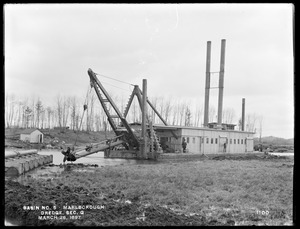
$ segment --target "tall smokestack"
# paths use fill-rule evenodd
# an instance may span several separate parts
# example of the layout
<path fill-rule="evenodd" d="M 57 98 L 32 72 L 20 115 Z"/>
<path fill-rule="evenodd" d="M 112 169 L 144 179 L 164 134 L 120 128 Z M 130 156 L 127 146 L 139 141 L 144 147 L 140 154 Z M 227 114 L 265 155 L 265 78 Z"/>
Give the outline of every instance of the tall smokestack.
<path fill-rule="evenodd" d="M 223 96 L 224 80 L 224 76 L 225 58 L 225 49 L 226 41 L 227 40 L 223 39 L 221 41 L 221 52 L 220 67 L 219 84 L 219 91 L 218 108 L 218 126 L 221 127 L 222 123 L 222 118 L 223 100 Z"/>
<path fill-rule="evenodd" d="M 210 81 L 210 72 L 211 54 L 211 41 L 207 41 L 207 47 L 206 64 L 206 75 L 205 92 L 205 99 L 204 116 L 204 126 L 206 127 L 208 126 L 208 122 L 209 104 L 209 99 Z"/>
<path fill-rule="evenodd" d="M 244 131 L 245 121 L 245 98 L 242 98 L 242 131 Z"/>

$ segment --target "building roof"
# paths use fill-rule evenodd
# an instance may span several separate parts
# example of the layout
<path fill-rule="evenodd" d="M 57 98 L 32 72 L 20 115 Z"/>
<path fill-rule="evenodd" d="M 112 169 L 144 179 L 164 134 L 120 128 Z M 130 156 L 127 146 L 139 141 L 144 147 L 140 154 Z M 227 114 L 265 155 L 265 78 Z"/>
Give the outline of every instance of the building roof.
<path fill-rule="evenodd" d="M 234 124 L 222 123 L 222 125 L 232 126 L 236 126 L 236 124 Z M 207 123 L 210 124 L 219 124 L 216 122 L 209 122 L 211 123 Z"/>
<path fill-rule="evenodd" d="M 31 128 L 29 129 L 25 129 L 19 134 L 30 134 L 35 131 L 37 130 L 41 132 L 39 129 L 35 128 Z"/>
<path fill-rule="evenodd" d="M 205 127 L 198 127 L 188 126 L 184 126 L 168 125 L 168 126 L 161 124 L 154 124 L 154 129 L 166 130 L 170 130 L 187 129 L 204 130 L 210 131 L 214 131 L 231 132 L 238 132 L 254 134 L 254 132 L 239 131 L 235 130 L 224 130 L 216 129 Z"/>

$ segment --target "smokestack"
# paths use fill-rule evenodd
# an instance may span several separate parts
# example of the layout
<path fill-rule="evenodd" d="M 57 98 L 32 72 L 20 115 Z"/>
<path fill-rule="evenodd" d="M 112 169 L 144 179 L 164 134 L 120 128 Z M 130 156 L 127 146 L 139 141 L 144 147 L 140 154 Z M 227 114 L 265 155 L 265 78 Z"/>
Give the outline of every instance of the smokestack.
<path fill-rule="evenodd" d="M 242 98 L 242 131 L 244 131 L 245 117 L 245 98 Z"/>
<path fill-rule="evenodd" d="M 208 122 L 209 104 L 209 98 L 210 80 L 210 72 L 211 54 L 211 41 L 207 41 L 207 47 L 206 64 L 206 75 L 205 92 L 205 99 L 204 116 L 204 127 L 206 127 L 208 126 Z"/>
<path fill-rule="evenodd" d="M 225 58 L 225 49 L 226 41 L 227 40 L 223 39 L 221 41 L 221 52 L 220 67 L 219 84 L 219 91 L 218 108 L 218 126 L 221 127 L 222 123 L 222 118 L 223 100 L 223 96 L 224 80 L 224 76 Z"/>

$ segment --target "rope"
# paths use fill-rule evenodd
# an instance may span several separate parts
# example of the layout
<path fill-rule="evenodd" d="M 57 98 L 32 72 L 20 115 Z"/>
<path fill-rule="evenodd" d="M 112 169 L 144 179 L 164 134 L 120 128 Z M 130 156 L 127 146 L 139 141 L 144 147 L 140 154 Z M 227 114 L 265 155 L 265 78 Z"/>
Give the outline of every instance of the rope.
<path fill-rule="evenodd" d="M 128 85 L 134 86 L 134 84 L 133 84 L 119 80 L 111 77 L 106 76 L 101 74 L 95 73 L 97 75 L 107 78 L 120 82 L 126 84 L 130 84 Z"/>

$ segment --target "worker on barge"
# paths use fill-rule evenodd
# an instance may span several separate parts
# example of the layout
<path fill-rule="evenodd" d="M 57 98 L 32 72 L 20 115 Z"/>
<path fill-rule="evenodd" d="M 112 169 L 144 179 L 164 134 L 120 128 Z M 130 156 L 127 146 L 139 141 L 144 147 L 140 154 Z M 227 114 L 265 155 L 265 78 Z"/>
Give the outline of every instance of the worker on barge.
<path fill-rule="evenodd" d="M 71 152 L 70 146 L 69 148 L 68 146 L 66 151 L 64 151 L 60 152 L 64 155 L 63 163 L 65 163 L 65 161 L 72 161 L 70 162 L 76 161 L 76 158 L 74 154 L 72 153 Z"/>

